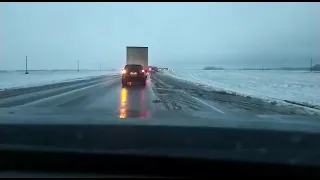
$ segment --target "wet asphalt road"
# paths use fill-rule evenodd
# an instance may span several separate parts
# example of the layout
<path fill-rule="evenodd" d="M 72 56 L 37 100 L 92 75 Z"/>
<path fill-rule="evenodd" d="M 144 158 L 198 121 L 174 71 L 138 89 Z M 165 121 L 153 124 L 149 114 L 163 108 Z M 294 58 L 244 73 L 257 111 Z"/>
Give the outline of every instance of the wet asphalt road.
<path fill-rule="evenodd" d="M 167 97 L 162 97 L 163 94 L 158 93 L 159 88 L 155 85 L 162 81 L 158 77 L 160 76 L 153 75 L 148 77 L 147 82 L 145 87 L 138 85 L 134 85 L 126 87 L 122 87 L 120 76 L 107 76 L 93 79 L 92 81 L 71 84 L 53 85 L 49 85 L 49 87 L 26 88 L 26 90 L 13 90 L 15 91 L 3 94 L 1 95 L 6 98 L 0 99 L 0 107 L 18 107 L 22 108 L 26 107 L 47 108 L 59 107 L 60 108 L 71 108 L 80 110 L 102 110 L 106 112 L 116 113 L 121 118 L 133 117 L 134 118 L 151 118 L 154 113 L 159 110 L 164 111 L 176 111 L 188 113 L 192 113 L 204 111 L 211 111 L 211 113 L 220 115 L 224 113 L 218 109 L 213 109 L 209 105 L 180 92 L 170 91 L 173 96 L 180 97 L 184 99 L 183 101 L 174 101 L 170 102 L 169 99 L 174 100 L 170 97 L 166 100 Z"/>
<path fill-rule="evenodd" d="M 124 88 L 122 87 L 120 75 L 110 75 L 98 77 L 91 80 L 63 83 L 30 88 L 10 90 L 0 93 L 0 108 L 10 108 L 14 107 L 23 108 L 27 107 L 44 108 L 63 108 L 67 109 L 70 108 L 80 110 L 101 110 L 118 114 L 119 118 L 134 117 L 139 117 L 143 118 L 148 117 L 152 117 L 152 114 L 158 109 L 165 109 L 163 105 L 157 103 L 158 98 L 153 92 L 151 79 L 148 78 L 146 86 L 136 85 Z"/>
<path fill-rule="evenodd" d="M 157 106 L 152 102 L 158 99 L 153 92 L 151 86 L 151 81 L 149 78 L 147 81 L 146 87 L 138 86 L 127 87 L 123 88 L 122 86 L 120 77 L 110 80 L 91 86 L 80 89 L 53 97 L 45 99 L 40 100 L 26 105 L 24 106 L 45 107 L 49 107 L 72 108 L 76 108 L 80 110 L 103 110 L 109 112 L 117 113 L 120 118 L 133 117 L 151 117 L 152 113 L 157 110 Z"/>
<path fill-rule="evenodd" d="M 264 114 L 271 115 L 304 115 L 304 112 L 299 108 L 284 108 L 249 97 L 245 97 L 208 90 L 201 87 L 174 79 L 174 78 L 158 73 L 149 76 L 145 87 L 137 85 L 123 88 L 121 82 L 120 75 L 110 75 L 98 77 L 88 80 L 79 81 L 36 87 L 0 92 L 0 107 L 4 108 L 11 107 L 27 107 L 50 108 L 54 107 L 65 108 L 71 108 L 79 110 L 101 110 L 108 112 L 116 113 L 121 118 L 132 117 L 151 118 L 154 113 L 158 111 L 177 111 L 188 114 L 198 114 L 210 112 L 210 116 L 233 115 L 241 114 L 258 115 Z"/>

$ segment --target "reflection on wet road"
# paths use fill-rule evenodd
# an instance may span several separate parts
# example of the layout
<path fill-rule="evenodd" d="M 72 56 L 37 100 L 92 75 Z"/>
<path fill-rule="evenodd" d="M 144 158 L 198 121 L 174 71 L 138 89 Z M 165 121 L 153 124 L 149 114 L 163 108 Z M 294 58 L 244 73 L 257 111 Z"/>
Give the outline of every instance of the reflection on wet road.
<path fill-rule="evenodd" d="M 119 117 L 122 118 L 130 117 L 147 118 L 151 116 L 152 107 L 151 102 L 152 101 L 150 98 L 146 97 L 146 93 L 148 93 L 148 86 L 144 87 L 134 86 L 130 86 L 132 87 L 126 87 L 121 89 L 120 98 Z M 151 101 L 149 102 L 150 99 Z"/>
<path fill-rule="evenodd" d="M 124 89 L 121 89 L 121 101 L 120 99 L 121 103 L 120 106 L 119 110 L 120 108 L 120 113 L 119 117 L 122 118 L 126 118 L 127 116 L 127 112 L 126 114 L 127 108 L 126 106 L 127 102 L 127 96 L 128 92 L 126 88 L 122 88 Z"/>

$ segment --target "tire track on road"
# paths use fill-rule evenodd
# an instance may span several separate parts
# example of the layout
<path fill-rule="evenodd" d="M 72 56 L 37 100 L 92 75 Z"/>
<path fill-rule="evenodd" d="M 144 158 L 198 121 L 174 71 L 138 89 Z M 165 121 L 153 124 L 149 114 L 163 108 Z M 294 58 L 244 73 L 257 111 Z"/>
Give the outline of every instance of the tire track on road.
<path fill-rule="evenodd" d="M 301 108 L 295 107 L 290 107 L 282 106 L 278 104 L 271 102 L 264 101 L 264 100 L 248 96 L 240 96 L 236 94 L 228 93 L 222 91 L 218 91 L 193 84 L 186 81 L 182 81 L 173 77 L 172 77 L 159 73 L 151 77 L 154 79 L 156 87 L 155 86 L 155 91 L 161 96 L 163 101 L 170 102 L 172 101 L 179 102 L 177 99 L 183 92 L 186 95 L 182 97 L 188 100 L 188 102 L 193 103 L 189 98 L 197 99 L 199 105 L 199 100 L 208 107 L 220 113 L 233 114 L 238 114 L 265 115 L 301 115 L 308 116 L 312 115 Z M 163 92 L 167 92 L 164 95 Z M 200 108 L 199 110 L 204 110 Z"/>
<path fill-rule="evenodd" d="M 170 84 L 167 83 L 160 78 L 156 76 L 151 77 L 155 86 L 154 91 L 164 104 L 167 108 L 168 110 L 179 111 L 187 111 L 191 112 L 200 111 L 206 111 L 213 110 L 219 113 L 220 114 L 224 114 L 224 112 L 217 108 L 197 98 L 192 96 L 186 92 L 181 89 L 175 89 L 174 85 Z"/>

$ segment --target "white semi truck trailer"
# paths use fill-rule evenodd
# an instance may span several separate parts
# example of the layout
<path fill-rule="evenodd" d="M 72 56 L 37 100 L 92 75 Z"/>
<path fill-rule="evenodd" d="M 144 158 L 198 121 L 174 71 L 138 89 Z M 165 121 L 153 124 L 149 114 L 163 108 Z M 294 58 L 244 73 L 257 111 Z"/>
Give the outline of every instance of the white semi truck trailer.
<path fill-rule="evenodd" d="M 148 69 L 148 47 L 129 46 L 126 47 L 126 48 L 127 56 L 126 60 L 126 64 L 138 64 L 142 65 L 146 72 Z"/>

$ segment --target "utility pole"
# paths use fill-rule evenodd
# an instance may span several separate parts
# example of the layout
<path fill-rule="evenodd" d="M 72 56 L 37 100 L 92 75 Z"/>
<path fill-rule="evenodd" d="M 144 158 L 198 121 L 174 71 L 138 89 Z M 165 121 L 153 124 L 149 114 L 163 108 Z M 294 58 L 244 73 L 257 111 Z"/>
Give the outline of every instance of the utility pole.
<path fill-rule="evenodd" d="M 101 65 L 100 63 L 100 72 L 102 70 Z"/>
<path fill-rule="evenodd" d="M 30 74 L 28 73 L 27 60 L 27 55 L 26 58 L 26 70 L 25 74 Z"/>
<path fill-rule="evenodd" d="M 313 64 L 312 59 L 311 57 L 311 61 L 310 64 L 311 62 L 310 67 L 310 71 L 312 72 L 313 67 L 312 69 Z"/>
<path fill-rule="evenodd" d="M 79 61 L 78 59 L 77 64 L 78 70 L 77 70 L 79 73 Z"/>

